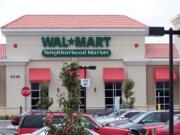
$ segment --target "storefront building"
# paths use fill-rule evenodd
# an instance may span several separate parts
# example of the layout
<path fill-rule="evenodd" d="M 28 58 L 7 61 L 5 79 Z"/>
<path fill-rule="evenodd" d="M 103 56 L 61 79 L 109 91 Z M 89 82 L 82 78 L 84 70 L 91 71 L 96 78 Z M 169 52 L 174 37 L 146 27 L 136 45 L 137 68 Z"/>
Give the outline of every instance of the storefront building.
<path fill-rule="evenodd" d="M 50 109 L 55 110 L 59 109 L 57 98 L 57 92 L 67 92 L 61 85 L 61 81 L 59 77 L 63 63 L 78 59 L 80 66 L 96 66 L 96 70 L 86 70 L 86 77 L 90 79 L 90 87 L 86 87 L 86 99 L 84 99 L 88 111 L 99 110 L 109 108 L 114 106 L 115 98 L 117 95 L 122 101 L 122 84 L 125 79 L 132 79 L 135 83 L 135 87 L 133 88 L 134 94 L 136 100 L 135 104 L 135 108 L 139 109 L 148 110 L 157 109 L 157 104 L 161 104 L 161 109 L 167 109 L 169 97 L 168 90 L 168 44 L 145 44 L 145 38 L 148 26 L 141 23 L 126 16 L 116 15 L 27 15 L 19 18 L 2 27 L 1 29 L 6 38 L 6 45 L 0 45 L 0 91 L 0 108 L 1 113 L 19 113 L 19 106 L 25 107 L 25 99 L 21 94 L 21 90 L 23 86 L 28 86 L 31 90 L 31 94 L 27 99 L 27 105 L 28 109 L 36 109 L 36 104 L 39 98 L 39 82 L 49 82 L 49 96 L 54 98 L 54 102 Z M 174 48 L 174 84 L 175 106 L 180 108 L 179 67 L 179 49 L 176 45 Z M 82 72 L 79 77 L 84 78 L 84 72 Z M 84 96 L 82 87 L 82 95 Z"/>

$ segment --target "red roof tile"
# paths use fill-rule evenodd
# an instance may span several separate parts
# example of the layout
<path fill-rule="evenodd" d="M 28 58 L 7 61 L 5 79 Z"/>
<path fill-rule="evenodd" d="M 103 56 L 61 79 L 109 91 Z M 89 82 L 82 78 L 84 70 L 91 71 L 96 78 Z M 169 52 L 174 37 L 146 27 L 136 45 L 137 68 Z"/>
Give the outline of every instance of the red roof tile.
<path fill-rule="evenodd" d="M 40 28 L 48 28 L 52 29 L 59 28 L 144 28 L 148 26 L 146 25 L 126 16 L 122 15 L 25 15 L 9 23 L 2 27 L 2 28 L 11 29 L 21 29 L 26 28 L 24 29 L 33 28 L 37 29 Z"/>
<path fill-rule="evenodd" d="M 0 44 L 0 59 L 5 59 L 6 57 L 6 45 L 4 44 Z"/>
<path fill-rule="evenodd" d="M 169 56 L 169 44 L 145 44 L 145 57 L 148 58 L 168 58 Z M 173 57 L 175 57 L 175 58 L 179 57 L 178 51 L 177 50 L 175 46 L 173 48 Z"/>

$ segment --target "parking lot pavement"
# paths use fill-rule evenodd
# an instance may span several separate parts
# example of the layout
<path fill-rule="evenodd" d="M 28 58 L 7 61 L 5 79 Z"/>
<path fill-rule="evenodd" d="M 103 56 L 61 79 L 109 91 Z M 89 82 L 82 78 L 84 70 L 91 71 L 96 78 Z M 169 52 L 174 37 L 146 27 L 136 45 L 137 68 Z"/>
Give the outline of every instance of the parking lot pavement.
<path fill-rule="evenodd" d="M 16 131 L 3 129 L 0 129 L 0 135 L 16 135 Z"/>
<path fill-rule="evenodd" d="M 9 120 L 0 120 L 0 129 L 4 129 L 9 125 L 11 125 L 11 121 Z"/>
<path fill-rule="evenodd" d="M 0 120 L 0 135 L 15 135 L 16 133 L 16 126 L 14 126 L 12 125 L 10 120 Z"/>

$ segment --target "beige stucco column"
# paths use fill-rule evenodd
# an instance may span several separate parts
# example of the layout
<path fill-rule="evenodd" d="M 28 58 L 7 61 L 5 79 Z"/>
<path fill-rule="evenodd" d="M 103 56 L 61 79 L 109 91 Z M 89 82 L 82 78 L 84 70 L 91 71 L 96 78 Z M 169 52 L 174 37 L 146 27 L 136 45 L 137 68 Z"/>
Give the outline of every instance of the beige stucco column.
<path fill-rule="evenodd" d="M 16 112 L 18 115 L 19 111 L 19 107 L 22 106 L 24 109 L 25 103 L 25 99 L 21 94 L 21 88 L 26 85 L 25 82 L 25 62 L 21 63 L 16 62 L 12 62 L 8 63 L 7 61 L 6 72 L 6 108 L 7 106 L 6 111 L 7 114 L 11 114 Z"/>
<path fill-rule="evenodd" d="M 138 109 L 146 110 L 147 108 L 146 97 L 147 99 L 146 94 L 146 65 L 142 63 L 144 62 L 133 61 L 131 64 L 131 62 L 127 62 L 126 70 L 127 74 L 127 79 L 132 79 L 135 83 L 135 85 L 133 89 L 134 93 L 135 101 L 135 108 Z"/>

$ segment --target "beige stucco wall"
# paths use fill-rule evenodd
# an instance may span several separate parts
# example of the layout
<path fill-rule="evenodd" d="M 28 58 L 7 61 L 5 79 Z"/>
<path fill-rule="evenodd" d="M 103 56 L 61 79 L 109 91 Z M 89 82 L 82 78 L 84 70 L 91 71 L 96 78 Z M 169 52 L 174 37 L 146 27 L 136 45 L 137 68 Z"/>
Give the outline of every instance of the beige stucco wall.
<path fill-rule="evenodd" d="M 25 66 L 19 65 L 8 65 L 10 66 L 6 66 L 6 102 L 7 112 L 11 114 L 14 113 L 19 113 L 19 108 L 21 105 L 24 109 L 25 103 L 25 99 L 21 94 L 21 89 L 24 85 L 25 87 Z M 10 76 L 19 76 L 19 78 L 13 77 Z M 17 109 L 18 107 L 18 111 Z"/>
<path fill-rule="evenodd" d="M 128 69 L 126 69 L 128 74 L 128 79 L 132 79 L 135 83 L 135 85 L 133 89 L 134 93 L 135 101 L 135 108 L 140 109 L 146 110 L 146 66 L 144 65 L 140 66 L 129 66 L 125 67 Z"/>
<path fill-rule="evenodd" d="M 55 59 L 62 60 L 65 58 L 46 58 L 41 55 L 42 50 L 45 49 L 43 46 L 41 39 L 42 36 L 7 36 L 7 51 L 8 55 L 7 56 L 8 59 L 26 59 L 41 60 L 46 59 L 51 60 Z M 143 58 L 144 56 L 145 49 L 144 48 L 144 36 L 111 36 L 111 40 L 108 48 L 105 47 L 102 49 L 107 49 L 109 48 L 112 52 L 112 54 L 108 59 L 113 59 L 132 58 Z M 139 48 L 135 48 L 133 44 L 137 43 L 139 44 Z M 13 48 L 13 45 L 16 44 L 19 46 L 17 48 Z M 62 48 L 65 49 L 72 49 L 72 47 L 68 48 Z M 61 48 L 55 48 L 58 49 L 63 49 Z M 107 59 L 108 58 L 101 58 L 103 59 Z M 103 34 L 102 38 L 104 36 Z M 69 37 L 67 36 L 66 36 L 67 38 Z M 59 37 L 61 36 L 60 34 Z M 79 35 L 82 36 L 84 35 Z M 51 49 L 53 48 L 48 48 Z M 102 48 L 97 48 L 100 49 Z M 92 58 L 95 59 L 97 58 Z"/>
<path fill-rule="evenodd" d="M 2 65 L 0 67 L 0 107 L 5 107 L 6 105 L 6 66 Z"/>

